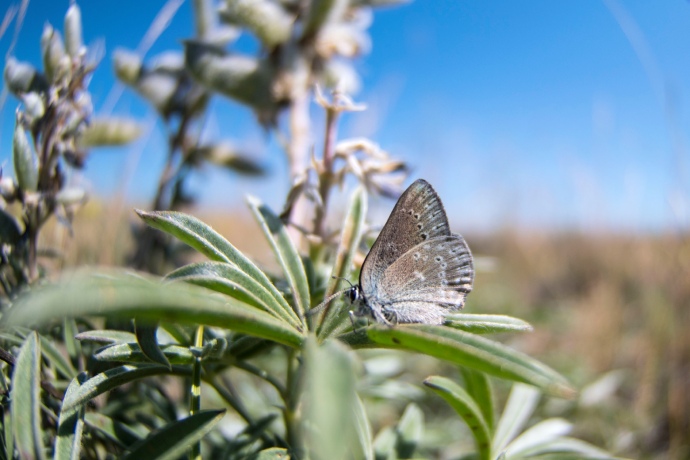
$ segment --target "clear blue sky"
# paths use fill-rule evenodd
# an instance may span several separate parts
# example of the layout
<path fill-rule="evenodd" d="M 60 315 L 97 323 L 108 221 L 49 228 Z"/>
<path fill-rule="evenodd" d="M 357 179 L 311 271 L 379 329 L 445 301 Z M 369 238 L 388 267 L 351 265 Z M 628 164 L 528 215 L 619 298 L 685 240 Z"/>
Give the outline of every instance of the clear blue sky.
<path fill-rule="evenodd" d="M 690 1 L 651 2 L 647 0 L 490 0 L 442 1 L 420 0 L 407 5 L 379 10 L 373 17 L 371 53 L 356 61 L 364 85 L 355 98 L 371 107 L 367 113 L 349 116 L 342 129 L 342 136 L 369 136 L 394 155 L 407 160 L 414 168 L 414 177 L 428 178 L 440 193 L 457 230 L 513 226 L 627 230 L 658 230 L 688 226 L 690 198 L 690 119 Z M 287 185 L 282 169 L 285 163 L 274 142 L 255 127 L 249 111 L 218 98 L 212 103 L 216 121 L 209 126 L 209 133 L 257 151 L 271 168 L 273 174 L 258 184 L 209 170 L 196 177 L 191 188 L 206 206 L 226 206 L 251 191 L 278 208 Z M 90 85 L 97 113 L 113 85 L 111 54 L 116 47 L 134 49 L 164 2 L 140 0 L 100 1 L 81 1 L 86 43 L 104 40 L 106 53 Z M 118 189 L 128 164 L 139 165 L 127 188 L 128 198 L 143 204 L 150 199 L 163 161 L 164 138 L 159 124 L 147 140 L 129 149 L 94 151 L 84 175 L 94 192 L 106 197 Z M 17 59 L 40 63 L 40 31 L 47 20 L 60 29 L 68 0 L 32 0 L 14 53 Z M 191 35 L 191 5 L 188 0 L 146 57 L 168 50 L 180 50 L 179 39 Z M 0 149 L 6 170 L 11 170 L 11 136 L 16 99 L 9 97 L 1 111 Z M 113 113 L 147 119 L 147 109 L 137 95 L 126 89 Z M 9 46 L 14 31 L 11 27 L 0 40 L 3 53 Z"/>

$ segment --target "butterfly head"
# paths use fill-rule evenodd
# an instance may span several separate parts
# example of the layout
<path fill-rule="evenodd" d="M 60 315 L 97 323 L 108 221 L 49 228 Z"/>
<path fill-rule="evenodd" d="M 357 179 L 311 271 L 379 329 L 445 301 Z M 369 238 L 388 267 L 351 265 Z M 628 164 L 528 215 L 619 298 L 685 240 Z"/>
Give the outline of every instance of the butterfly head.
<path fill-rule="evenodd" d="M 363 297 L 360 285 L 352 285 L 351 288 L 346 291 L 346 295 L 350 303 L 353 304 L 359 303 L 363 298 Z"/>

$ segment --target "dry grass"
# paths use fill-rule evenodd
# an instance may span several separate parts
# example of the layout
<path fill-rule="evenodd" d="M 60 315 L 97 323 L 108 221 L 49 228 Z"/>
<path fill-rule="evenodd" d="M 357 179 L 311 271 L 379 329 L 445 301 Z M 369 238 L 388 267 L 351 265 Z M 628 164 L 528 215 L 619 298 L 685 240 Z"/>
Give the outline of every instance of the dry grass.
<path fill-rule="evenodd" d="M 478 273 L 475 290 L 468 301 L 468 311 L 511 314 L 533 322 L 535 333 L 506 337 L 506 341 L 555 367 L 582 388 L 610 370 L 623 370 L 625 377 L 615 392 L 597 407 L 571 406 L 566 416 L 575 422 L 580 436 L 619 454 L 635 458 L 690 458 L 690 333 L 690 235 L 630 236 L 623 235 L 529 234 L 502 233 L 490 236 L 466 236 L 476 254 L 495 257 L 498 263 L 495 271 Z M 75 238 L 66 238 L 55 225 L 46 230 L 45 245 L 61 247 L 66 256 L 61 264 L 65 267 L 100 264 L 122 264 L 131 245 L 128 226 L 136 221 L 134 213 L 112 214 L 117 207 L 92 204 L 75 221 Z M 246 212 L 239 210 L 220 214 L 198 215 L 241 249 L 258 258 L 261 263 L 271 265 L 270 255 L 259 231 Z"/>

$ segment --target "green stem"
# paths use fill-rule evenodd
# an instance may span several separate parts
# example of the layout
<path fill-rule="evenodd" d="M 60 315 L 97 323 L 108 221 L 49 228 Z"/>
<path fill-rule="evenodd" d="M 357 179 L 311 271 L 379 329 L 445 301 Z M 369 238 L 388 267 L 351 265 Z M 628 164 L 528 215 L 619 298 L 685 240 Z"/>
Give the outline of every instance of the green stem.
<path fill-rule="evenodd" d="M 201 359 L 196 357 L 193 364 L 192 373 L 192 379 L 190 405 L 190 416 L 199 412 L 201 407 Z M 201 441 L 199 441 L 191 447 L 189 455 L 190 460 L 201 460 Z M 203 348 L 204 325 L 198 326 L 195 341 L 195 347 L 199 348 Z"/>

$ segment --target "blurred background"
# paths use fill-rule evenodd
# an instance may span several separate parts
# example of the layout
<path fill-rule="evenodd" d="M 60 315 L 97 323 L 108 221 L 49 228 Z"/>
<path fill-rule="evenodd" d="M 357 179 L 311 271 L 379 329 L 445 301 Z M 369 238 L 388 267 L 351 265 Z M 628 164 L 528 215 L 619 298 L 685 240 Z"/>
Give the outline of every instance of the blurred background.
<path fill-rule="evenodd" d="M 444 201 L 453 230 L 464 234 L 479 260 L 476 287 L 468 301 L 467 311 L 511 314 L 532 322 L 535 332 L 519 337 L 506 337 L 506 342 L 547 362 L 583 390 L 577 403 L 567 407 L 567 416 L 575 421 L 579 436 L 622 455 L 638 458 L 690 458 L 690 295 L 690 157 L 688 150 L 690 91 L 690 4 L 684 1 L 644 2 L 628 0 L 574 1 L 488 1 L 434 2 L 422 1 L 365 10 L 356 18 L 362 33 L 356 58 L 343 62 L 349 95 L 368 110 L 344 114 L 338 135 L 340 139 L 367 137 L 410 167 L 410 180 L 421 177 L 432 183 Z M 87 189 L 90 203 L 76 216 L 73 238 L 58 232 L 46 235 L 46 243 L 68 247 L 65 265 L 124 263 L 124 255 L 133 245 L 129 231 L 133 205 L 150 209 L 167 156 L 169 125 L 147 101 L 116 77 L 112 62 L 117 48 L 127 48 L 144 60 L 182 49 L 182 40 L 195 35 L 192 1 L 81 2 L 83 37 L 97 67 L 88 84 L 95 115 L 133 118 L 142 129 L 138 140 L 125 146 L 102 148 L 91 154 L 84 169 L 70 173 L 69 180 Z M 208 166 L 195 169 L 188 177 L 186 193 L 196 198 L 191 212 L 212 224 L 234 244 L 263 261 L 269 258 L 258 243 L 243 203 L 245 194 L 255 194 L 275 209 L 282 209 L 291 181 L 280 135 L 258 123 L 253 110 L 226 97 L 212 96 L 199 129 L 201 142 L 228 141 L 264 174 L 257 177 Z M 47 21 L 59 29 L 70 2 L 41 0 L 14 2 L 5 0 L 0 51 L 41 67 L 40 39 Z M 18 100 L 4 88 L 0 102 L 0 159 L 5 176 L 11 172 L 13 131 Z M 323 141 L 323 109 L 311 99 L 308 109 L 313 126 L 306 143 L 319 149 Z M 376 197 L 370 207 L 369 222 L 381 226 L 395 201 Z M 239 53 L 259 54 L 263 45 L 248 33 L 233 38 L 232 49 Z M 290 123 L 279 115 L 277 125 Z"/>

